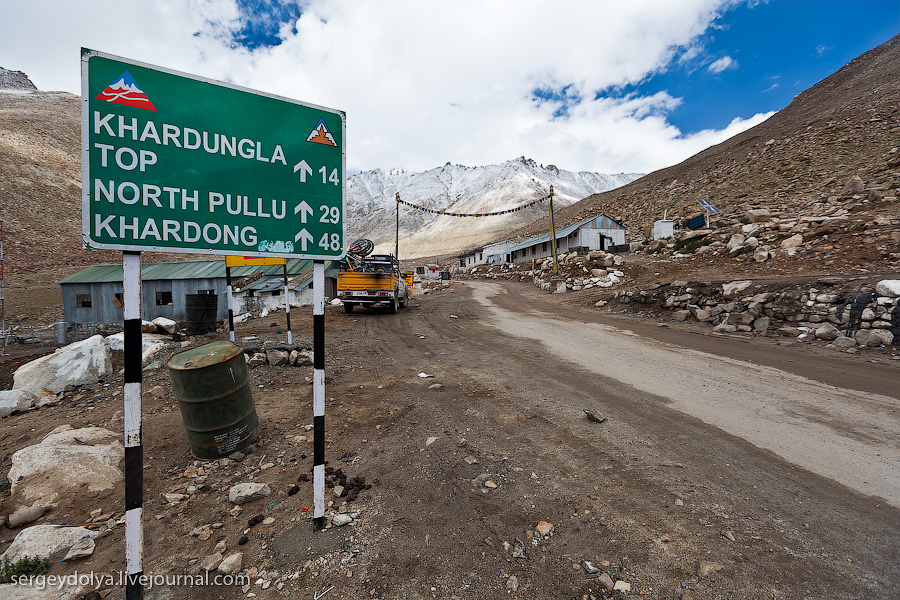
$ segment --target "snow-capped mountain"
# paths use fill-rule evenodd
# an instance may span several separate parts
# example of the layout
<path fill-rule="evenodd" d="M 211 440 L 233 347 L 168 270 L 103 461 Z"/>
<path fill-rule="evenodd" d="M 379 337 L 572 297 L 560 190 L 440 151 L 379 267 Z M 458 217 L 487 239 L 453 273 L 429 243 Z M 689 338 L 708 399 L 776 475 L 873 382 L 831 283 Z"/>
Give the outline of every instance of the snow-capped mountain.
<path fill-rule="evenodd" d="M 552 165 L 543 166 L 524 157 L 501 164 L 478 167 L 447 164 L 421 173 L 411 173 L 399 167 L 386 173 L 379 169 L 362 172 L 349 178 L 347 193 L 347 216 L 349 240 L 366 237 L 376 243 L 378 252 L 394 252 L 396 207 L 395 194 L 399 193 L 403 201 L 432 209 L 461 213 L 495 212 L 517 207 L 549 195 L 550 186 L 554 186 L 554 208 L 562 208 L 593 194 L 613 189 L 639 178 L 642 174 L 607 174 L 563 171 Z M 501 216 L 464 218 L 430 214 L 400 204 L 400 258 L 404 259 L 460 252 L 505 238 L 512 231 L 548 214 L 550 206 L 545 202 L 528 209 Z"/>

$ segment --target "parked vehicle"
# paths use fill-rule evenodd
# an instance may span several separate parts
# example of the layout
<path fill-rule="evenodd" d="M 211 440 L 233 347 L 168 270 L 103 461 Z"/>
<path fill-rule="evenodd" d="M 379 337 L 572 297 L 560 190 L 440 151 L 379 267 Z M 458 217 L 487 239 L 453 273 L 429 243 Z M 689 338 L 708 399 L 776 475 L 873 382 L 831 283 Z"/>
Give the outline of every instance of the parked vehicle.
<path fill-rule="evenodd" d="M 379 305 L 387 305 L 392 313 L 397 313 L 399 309 L 408 305 L 411 292 L 400 269 L 399 261 L 391 255 L 372 255 L 353 261 L 341 262 L 338 275 L 336 297 L 342 300 L 345 312 L 351 313 L 355 306 L 373 307 Z"/>

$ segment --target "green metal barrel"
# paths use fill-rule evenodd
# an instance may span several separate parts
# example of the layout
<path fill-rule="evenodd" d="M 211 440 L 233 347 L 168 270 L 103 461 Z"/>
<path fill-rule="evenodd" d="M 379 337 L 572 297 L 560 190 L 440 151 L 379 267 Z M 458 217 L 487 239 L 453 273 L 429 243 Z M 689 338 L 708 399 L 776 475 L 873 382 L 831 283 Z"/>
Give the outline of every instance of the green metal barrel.
<path fill-rule="evenodd" d="M 216 459 L 244 449 L 258 438 L 259 423 L 248 380 L 248 373 L 242 348 L 229 341 L 218 341 L 174 355 L 167 363 L 174 390 L 191 446 L 191 454 L 198 459 Z"/>

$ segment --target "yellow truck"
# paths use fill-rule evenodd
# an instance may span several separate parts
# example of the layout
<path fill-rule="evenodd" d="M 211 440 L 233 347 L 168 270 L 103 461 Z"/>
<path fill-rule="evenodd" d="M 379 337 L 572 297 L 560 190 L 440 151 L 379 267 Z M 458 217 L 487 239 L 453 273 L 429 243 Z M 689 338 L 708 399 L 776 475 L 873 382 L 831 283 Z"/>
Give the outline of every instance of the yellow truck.
<path fill-rule="evenodd" d="M 367 307 L 387 305 L 392 313 L 397 313 L 399 308 L 408 306 L 411 291 L 399 267 L 399 261 L 391 255 L 371 255 L 354 262 L 341 262 L 337 280 L 336 297 L 342 300 L 345 312 L 351 313 L 356 305 Z"/>

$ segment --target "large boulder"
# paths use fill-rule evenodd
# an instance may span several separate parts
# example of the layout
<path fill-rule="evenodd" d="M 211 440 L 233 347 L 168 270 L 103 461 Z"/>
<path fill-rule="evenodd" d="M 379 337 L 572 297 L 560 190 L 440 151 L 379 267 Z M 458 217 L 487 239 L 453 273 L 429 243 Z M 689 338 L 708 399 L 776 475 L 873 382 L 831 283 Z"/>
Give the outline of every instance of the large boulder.
<path fill-rule="evenodd" d="M 55 506 L 64 501 L 66 497 L 110 489 L 124 478 L 118 464 L 124 459 L 124 448 L 117 434 L 102 428 L 73 429 L 67 424 L 52 432 L 39 443 L 19 450 L 12 455 L 8 478 L 11 483 L 12 496 L 19 505 L 32 505 L 37 502 L 44 506 Z"/>
<path fill-rule="evenodd" d="M 23 412 L 33 408 L 38 397 L 32 392 L 28 390 L 4 390 L 0 392 L 0 418 L 6 417 L 15 412 Z"/>
<path fill-rule="evenodd" d="M 42 558 L 48 558 L 58 553 L 69 549 L 83 538 L 87 537 L 92 539 L 96 537 L 98 533 L 82 527 L 69 527 L 58 525 L 37 525 L 21 530 L 7 550 L 0 557 L 0 565 L 5 560 L 14 563 L 26 556 Z"/>
<path fill-rule="evenodd" d="M 23 365 L 15 371 L 13 389 L 26 389 L 38 394 L 43 387 L 57 394 L 70 386 L 77 386 L 95 383 L 112 371 L 111 354 L 103 335 L 96 335 L 81 341 L 73 343 L 58 349 L 52 354 L 47 355 Z"/>
<path fill-rule="evenodd" d="M 894 337 L 891 331 L 884 329 L 866 329 L 858 332 L 855 337 L 857 343 L 861 346 L 871 347 L 884 346 L 890 346 Z"/>
<path fill-rule="evenodd" d="M 163 317 L 157 317 L 151 322 L 156 325 L 159 331 L 164 332 L 168 334 L 173 334 L 177 332 L 178 328 L 178 324 L 174 320 Z"/>
<path fill-rule="evenodd" d="M 729 283 L 723 284 L 723 295 L 729 299 L 734 299 L 740 297 L 741 292 L 747 289 L 753 282 L 749 280 L 745 280 L 741 281 L 734 281 Z"/>
<path fill-rule="evenodd" d="M 900 280 L 881 280 L 876 284 L 875 289 L 879 295 L 894 298 L 900 297 Z"/>
<path fill-rule="evenodd" d="M 825 323 L 815 330 L 816 339 L 831 341 L 835 340 L 842 335 L 839 329 L 830 323 Z"/>
<path fill-rule="evenodd" d="M 152 333 L 143 333 L 141 340 L 142 363 L 146 364 L 151 357 L 167 346 L 171 339 L 170 337 Z M 105 337 L 110 350 L 117 351 L 124 351 L 124 331 Z"/>
<path fill-rule="evenodd" d="M 752 223 L 756 223 L 767 222 L 771 219 L 771 214 L 768 208 L 763 208 L 761 209 L 752 209 L 748 210 L 746 214 L 746 218 Z"/>

